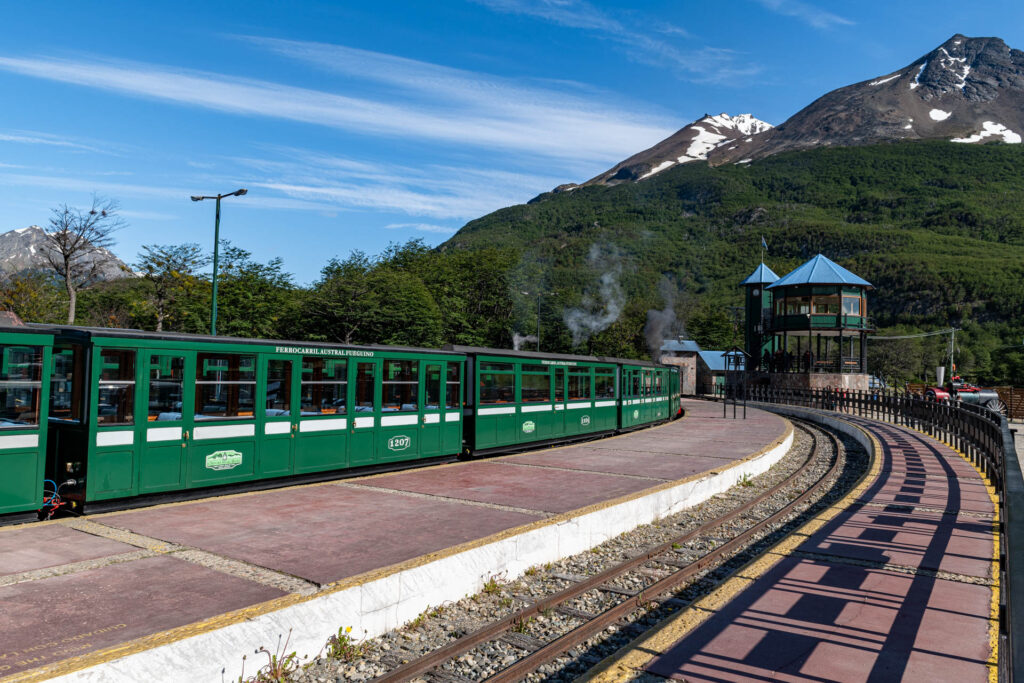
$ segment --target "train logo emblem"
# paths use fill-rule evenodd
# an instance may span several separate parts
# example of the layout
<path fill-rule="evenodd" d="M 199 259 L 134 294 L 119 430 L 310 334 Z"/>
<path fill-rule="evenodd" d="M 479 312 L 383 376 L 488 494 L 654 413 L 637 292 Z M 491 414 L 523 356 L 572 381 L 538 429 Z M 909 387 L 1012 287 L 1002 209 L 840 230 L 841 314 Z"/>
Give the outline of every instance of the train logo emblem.
<path fill-rule="evenodd" d="M 633 414 L 633 419 L 639 419 L 639 411 L 638 409 L 634 409 Z"/>
<path fill-rule="evenodd" d="M 389 438 L 387 444 L 387 449 L 394 451 L 401 451 L 411 447 L 411 438 L 408 436 L 400 435 Z"/>
<path fill-rule="evenodd" d="M 590 416 L 586 415 L 583 415 L 580 420 L 580 424 L 583 426 L 588 426 L 590 423 Z"/>
<path fill-rule="evenodd" d="M 533 421 L 525 421 L 522 425 L 522 431 L 527 434 L 533 433 L 537 427 Z"/>
<path fill-rule="evenodd" d="M 205 468 L 211 470 L 217 471 L 230 470 L 242 464 L 244 455 L 240 452 L 232 450 L 223 450 L 214 452 L 206 456 L 205 461 Z"/>

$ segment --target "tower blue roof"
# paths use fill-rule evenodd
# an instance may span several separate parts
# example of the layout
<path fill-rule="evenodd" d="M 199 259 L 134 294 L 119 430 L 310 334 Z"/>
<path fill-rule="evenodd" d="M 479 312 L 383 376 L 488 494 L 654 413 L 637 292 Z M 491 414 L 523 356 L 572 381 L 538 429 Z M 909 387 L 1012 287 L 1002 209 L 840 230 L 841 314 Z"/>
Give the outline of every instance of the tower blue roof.
<path fill-rule="evenodd" d="M 765 284 L 774 282 L 779 279 L 778 275 L 762 262 L 754 271 L 750 276 L 740 283 L 740 286 L 755 284 Z"/>
<path fill-rule="evenodd" d="M 866 287 L 873 287 L 870 283 L 822 255 L 818 254 L 814 257 L 767 287 L 771 289 L 782 287 L 807 284 L 816 285 L 820 284 L 847 285 Z"/>

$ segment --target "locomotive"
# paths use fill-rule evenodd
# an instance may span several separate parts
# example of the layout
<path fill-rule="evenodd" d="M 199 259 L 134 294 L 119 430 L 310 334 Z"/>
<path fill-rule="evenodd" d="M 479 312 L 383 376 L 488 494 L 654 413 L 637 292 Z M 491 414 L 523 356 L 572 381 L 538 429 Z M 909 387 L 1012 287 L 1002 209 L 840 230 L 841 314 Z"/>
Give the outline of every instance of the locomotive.
<path fill-rule="evenodd" d="M 942 403 L 960 402 L 966 404 L 982 406 L 999 413 L 1005 414 L 1005 407 L 996 390 L 989 388 L 983 388 L 970 384 L 958 376 L 954 377 L 942 387 L 934 386 L 928 387 L 925 392 L 925 399 Z"/>

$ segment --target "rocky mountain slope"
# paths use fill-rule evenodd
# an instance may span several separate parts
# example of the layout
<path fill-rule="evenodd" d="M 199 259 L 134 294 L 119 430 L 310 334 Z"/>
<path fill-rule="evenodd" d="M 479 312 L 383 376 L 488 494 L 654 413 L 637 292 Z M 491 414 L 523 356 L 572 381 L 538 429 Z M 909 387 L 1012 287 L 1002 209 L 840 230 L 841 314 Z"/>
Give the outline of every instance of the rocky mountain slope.
<path fill-rule="evenodd" d="M 992 142 L 1021 143 L 1024 132 L 1024 53 L 993 37 L 970 38 L 957 34 L 929 53 L 891 73 L 828 92 L 775 128 L 747 114 L 733 118 L 727 115 L 706 116 L 655 145 L 614 166 L 582 185 L 609 185 L 644 180 L 671 167 L 691 161 L 705 159 L 712 165 L 749 162 L 782 152 L 833 146 L 854 146 L 913 139 L 945 139 L 960 143 Z M 578 185 L 569 184 L 558 187 L 555 192 L 575 189 Z"/>
<path fill-rule="evenodd" d="M 40 226 L 29 226 L 0 234 L 0 271 L 12 273 L 34 270 L 43 270 L 47 268 L 43 252 L 45 233 Z M 101 259 L 103 263 L 100 269 L 101 278 L 109 280 L 123 277 L 131 272 L 127 265 L 106 249 L 102 249 L 90 258 L 92 260 Z"/>

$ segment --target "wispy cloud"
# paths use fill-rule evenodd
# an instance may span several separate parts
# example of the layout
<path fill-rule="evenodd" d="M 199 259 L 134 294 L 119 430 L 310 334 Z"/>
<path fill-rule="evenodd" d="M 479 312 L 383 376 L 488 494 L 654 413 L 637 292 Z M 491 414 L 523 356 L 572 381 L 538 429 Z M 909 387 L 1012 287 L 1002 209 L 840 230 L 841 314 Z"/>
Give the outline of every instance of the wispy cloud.
<path fill-rule="evenodd" d="M 784 16 L 794 17 L 815 28 L 822 29 L 828 29 L 838 26 L 846 26 L 855 25 L 853 21 L 806 3 L 796 0 L 754 0 L 759 4 L 769 10 Z"/>
<path fill-rule="evenodd" d="M 8 132 L 0 132 L 0 142 L 8 142 L 26 144 L 44 145 L 76 149 L 85 151 L 98 152 L 98 149 L 64 138 L 50 134 L 32 131 L 10 131 Z"/>
<path fill-rule="evenodd" d="M 411 216 L 445 220 L 468 219 L 523 201 L 564 181 L 558 177 L 438 164 L 415 167 L 396 165 L 377 165 L 296 149 L 280 150 L 283 155 L 272 159 L 236 159 L 263 176 L 244 181 L 250 186 L 300 200 L 330 205 L 336 210 L 373 210 L 404 213 Z"/>
<path fill-rule="evenodd" d="M 708 46 L 685 50 L 650 34 L 655 33 L 686 38 L 693 37 L 686 29 L 663 21 L 630 17 L 628 22 L 616 18 L 583 0 L 473 0 L 495 11 L 533 17 L 571 28 L 589 31 L 618 45 L 628 57 L 640 63 L 667 68 L 684 78 L 697 82 L 718 83 L 734 82 L 761 72 L 762 66 L 743 61 L 742 55 L 730 50 Z"/>
<path fill-rule="evenodd" d="M 458 230 L 455 228 L 433 224 L 417 223 L 394 223 L 383 226 L 387 229 L 412 229 L 417 231 L 444 234 L 453 234 Z"/>
<path fill-rule="evenodd" d="M 602 99 L 563 95 L 543 88 L 513 87 L 502 79 L 369 52 L 359 52 L 368 69 L 359 76 L 401 85 L 403 90 L 387 101 L 294 87 L 271 82 L 129 62 L 93 60 L 85 61 L 51 58 L 0 57 L 0 70 L 111 91 L 132 97 L 150 98 L 242 115 L 271 117 L 377 135 L 428 140 L 467 147 L 497 148 L 572 161 L 606 161 L 619 159 L 658 141 L 675 130 L 675 124 L 662 117 L 638 114 Z M 446 86 L 443 92 L 429 93 L 415 76 L 425 76 Z M 347 49 L 313 45 L 309 50 Z"/>

